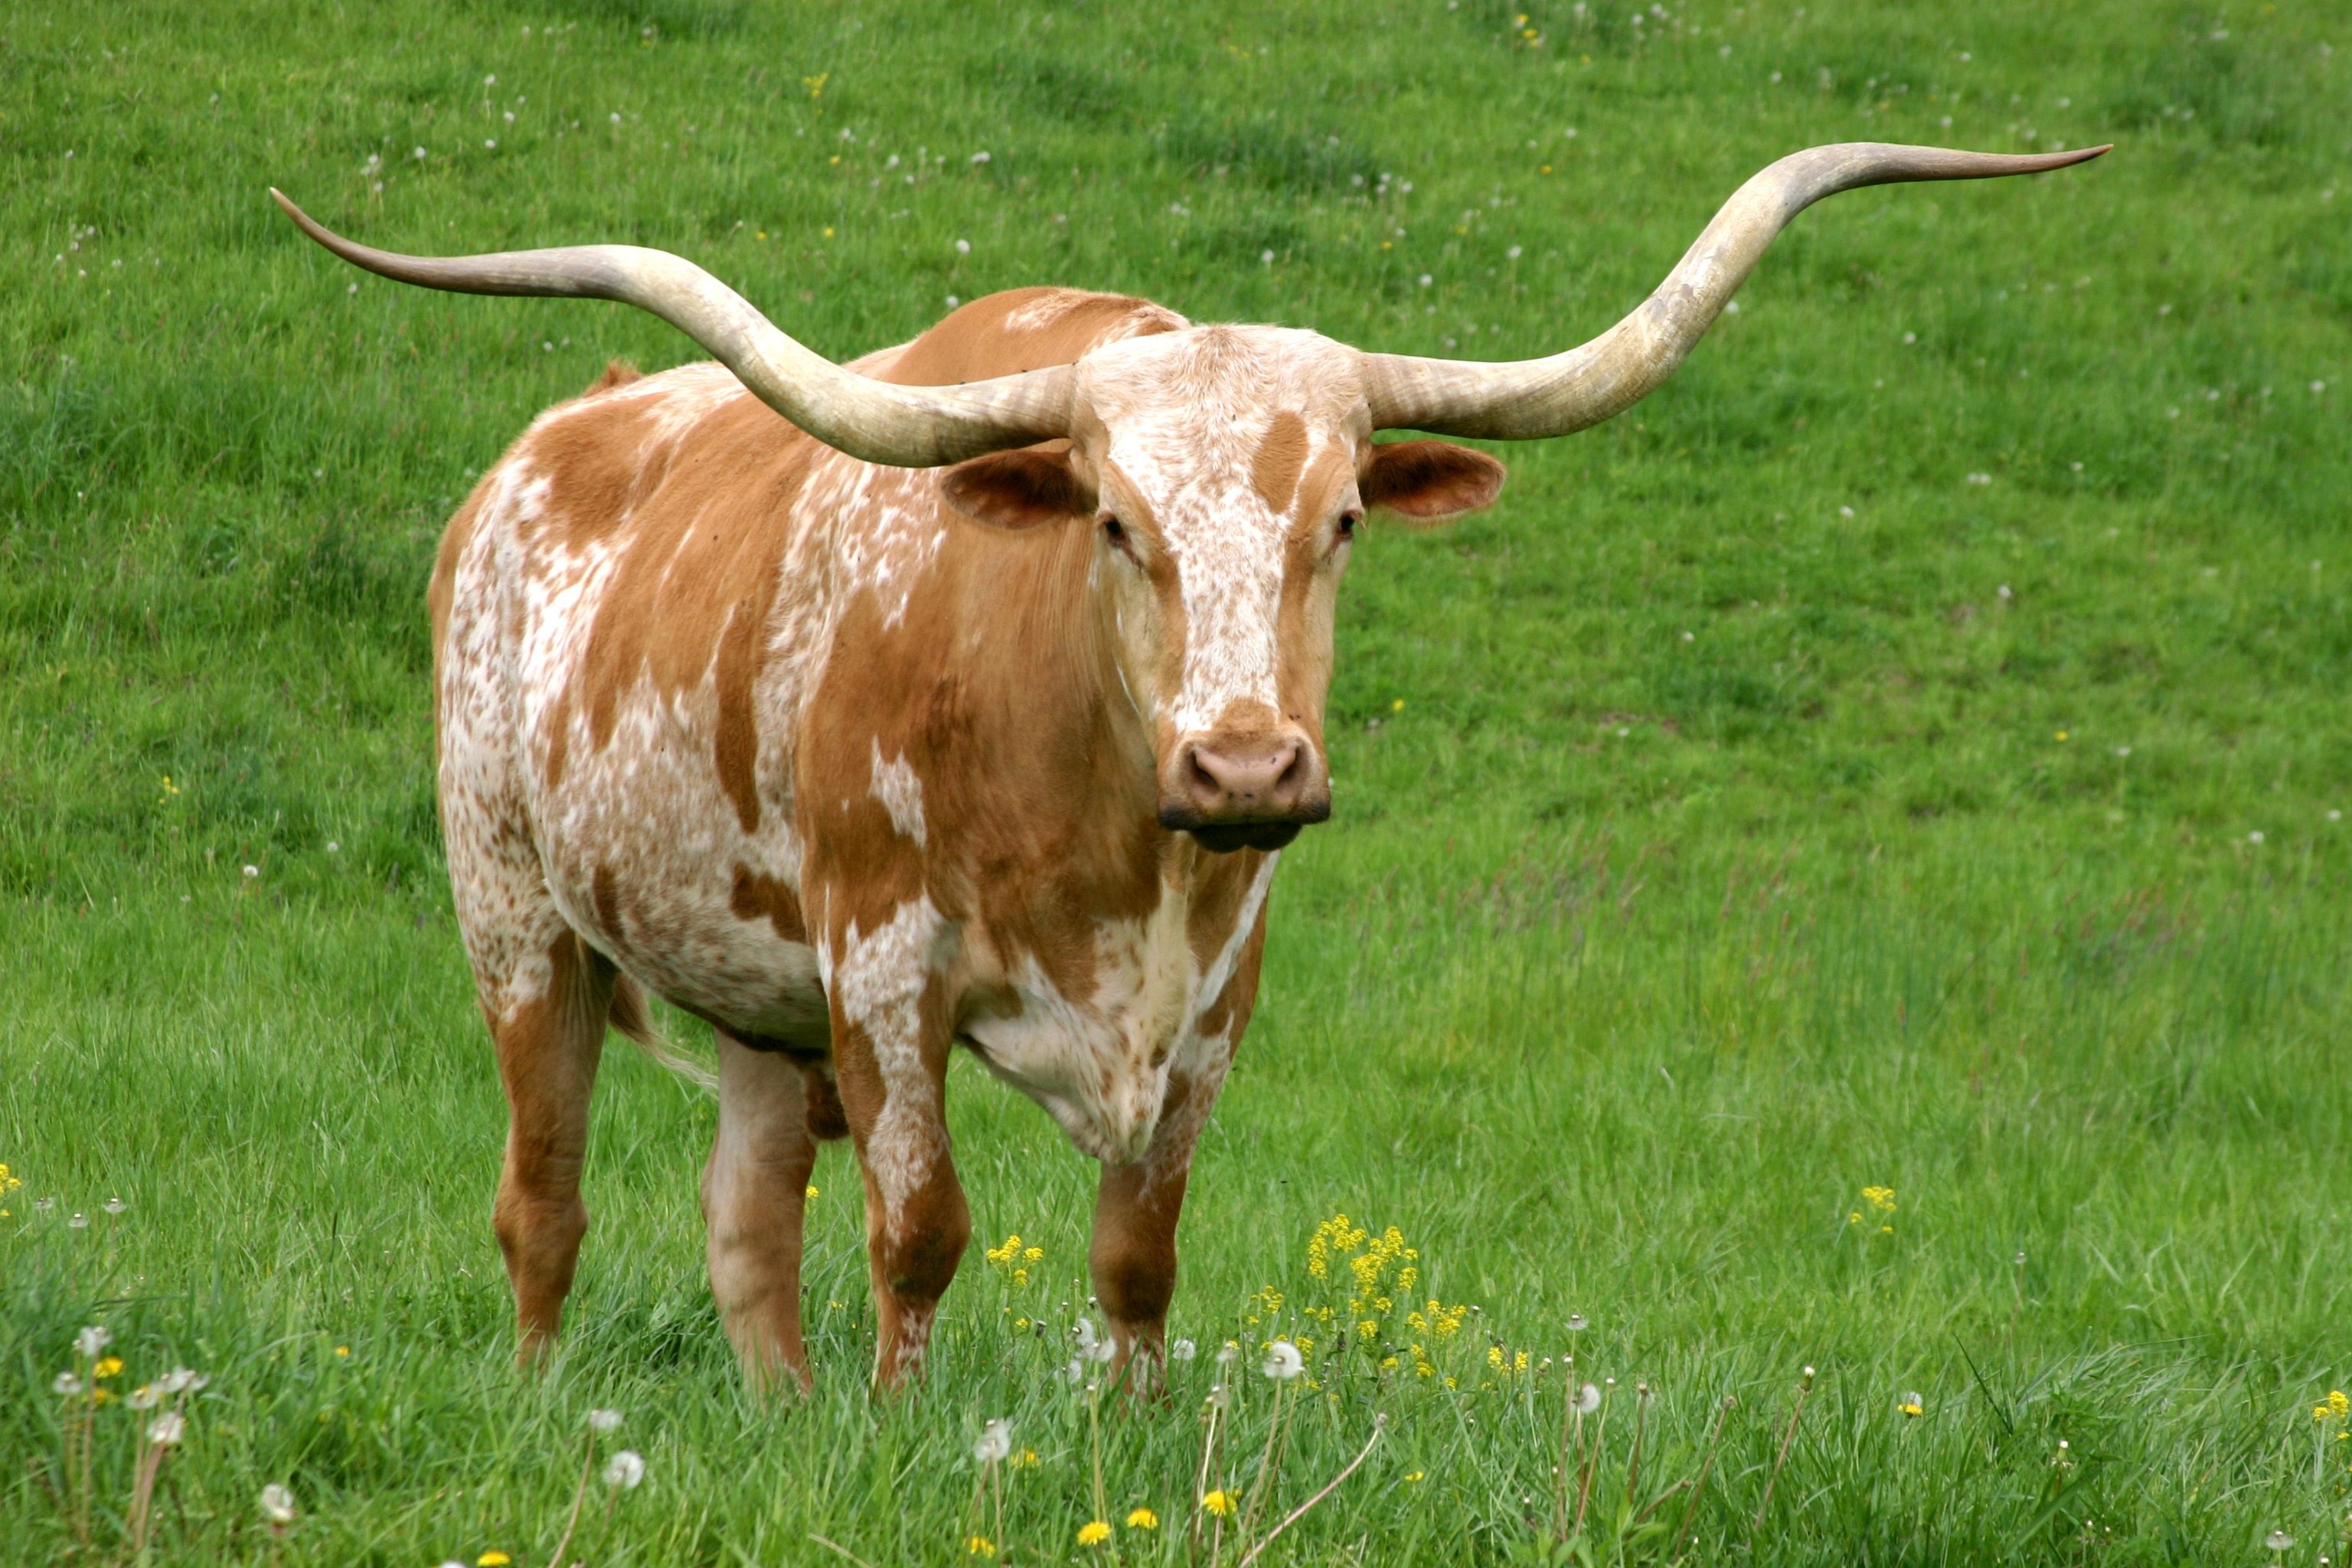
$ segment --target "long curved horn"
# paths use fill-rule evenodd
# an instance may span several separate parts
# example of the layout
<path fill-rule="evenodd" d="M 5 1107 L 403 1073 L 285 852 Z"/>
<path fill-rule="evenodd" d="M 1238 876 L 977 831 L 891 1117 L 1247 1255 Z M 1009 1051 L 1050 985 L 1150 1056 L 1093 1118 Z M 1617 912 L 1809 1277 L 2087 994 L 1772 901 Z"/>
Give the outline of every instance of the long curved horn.
<path fill-rule="evenodd" d="M 1363 377 L 1373 428 L 1411 428 L 1473 437 L 1520 439 L 1562 436 L 1612 417 L 1662 384 L 1685 357 L 1780 231 L 1806 206 L 1837 192 L 1876 184 L 2023 174 L 2057 169 L 2100 156 L 2107 145 L 2045 155 L 2002 155 L 1897 144 L 1857 142 L 1816 147 L 1784 157 L 1752 177 L 1730 198 L 1654 294 L 1609 331 L 1576 348 L 1548 358 L 1506 363 L 1480 363 L 1374 353 L 1363 355 Z"/>
<path fill-rule="evenodd" d="M 936 467 L 993 451 L 1067 435 L 1074 374 L 1066 365 L 952 387 L 927 388 L 887 384 L 843 369 L 783 333 L 745 300 L 700 268 L 669 253 L 630 246 L 603 245 L 438 258 L 404 256 L 362 246 L 331 232 L 273 187 L 270 194 L 305 235 L 348 262 L 393 279 L 445 290 L 479 294 L 596 298 L 642 307 L 672 324 L 727 365 L 751 392 L 791 422 L 829 446 L 866 461 L 901 467 Z"/>

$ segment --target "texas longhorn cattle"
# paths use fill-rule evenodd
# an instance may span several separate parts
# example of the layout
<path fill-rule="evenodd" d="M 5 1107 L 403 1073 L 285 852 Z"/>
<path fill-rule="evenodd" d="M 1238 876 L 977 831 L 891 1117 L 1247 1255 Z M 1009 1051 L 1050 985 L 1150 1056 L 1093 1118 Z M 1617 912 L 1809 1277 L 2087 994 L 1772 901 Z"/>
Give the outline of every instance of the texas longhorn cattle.
<path fill-rule="evenodd" d="M 1175 1230 L 1192 1152 L 1251 1013 L 1278 852 L 1331 809 L 1322 726 L 1338 588 L 1368 512 L 1435 522 L 1488 505 L 1505 477 L 1494 457 L 1435 440 L 1374 441 L 1386 429 L 1512 440 L 1562 436 L 1622 412 L 1668 377 L 1787 222 L 1821 196 L 1865 184 L 2048 172 L 2105 150 L 2021 157 L 1862 142 L 1791 154 L 1745 184 L 1646 302 L 1582 347 L 1526 363 L 1475 363 L 1362 352 L 1302 329 L 1195 323 L 1144 300 L 1046 287 L 971 302 L 913 341 L 841 367 L 799 344 L 710 275 L 671 254 L 612 245 L 437 259 L 393 255 L 338 237 L 277 196 L 311 239 L 373 273 L 444 290 L 619 300 L 659 314 L 719 359 L 640 378 L 622 370 L 541 416 L 482 479 L 450 522 L 431 583 L 440 798 L 456 907 L 512 1116 L 494 1213 L 528 1360 L 555 1331 L 588 1221 L 579 1190 L 593 1082 L 607 1026 L 651 1045 L 645 992 L 709 1021 L 719 1039 L 717 1137 L 702 1179 L 709 1278 L 725 1326 L 751 1379 L 807 1381 L 798 1295 L 803 1196 L 820 1140 L 850 1136 L 864 1173 L 880 1385 L 914 1373 L 971 1230 L 942 1112 L 947 1054 L 959 1044 L 1043 1107 L 1102 1169 L 1088 1262 L 1121 1366 L 1157 1362 L 1176 1268 Z"/>

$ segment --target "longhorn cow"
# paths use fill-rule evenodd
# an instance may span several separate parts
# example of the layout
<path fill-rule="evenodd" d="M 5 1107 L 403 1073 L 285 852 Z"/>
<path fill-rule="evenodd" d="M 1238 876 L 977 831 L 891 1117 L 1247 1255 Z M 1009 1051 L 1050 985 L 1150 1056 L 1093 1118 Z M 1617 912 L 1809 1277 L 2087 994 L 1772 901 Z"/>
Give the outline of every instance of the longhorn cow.
<path fill-rule="evenodd" d="M 751 1380 L 807 1382 L 799 1300 L 803 1197 L 820 1140 L 851 1137 L 863 1172 L 881 1386 L 915 1373 L 971 1228 L 942 1111 L 947 1054 L 959 1044 L 1044 1108 L 1102 1168 L 1088 1264 L 1122 1370 L 1157 1364 L 1176 1269 L 1175 1228 L 1193 1151 L 1254 1006 L 1271 880 L 1281 848 L 1331 810 L 1322 726 L 1338 587 L 1368 511 L 1439 522 L 1488 505 L 1505 478 L 1494 457 L 1436 440 L 1374 441 L 1386 429 L 1512 440 L 1563 436 L 1623 411 L 1669 376 L 1785 224 L 1821 196 L 1870 184 L 2042 173 L 2105 150 L 2020 157 L 1862 142 L 1797 153 L 1748 181 L 1644 303 L 1582 347 L 1528 362 L 1486 364 L 1361 352 L 1307 330 L 1194 323 L 1146 300 L 1045 287 L 975 300 L 912 342 L 837 366 L 794 341 L 706 271 L 668 253 L 611 245 L 436 259 L 393 255 L 339 237 L 272 193 L 311 239 L 383 277 L 456 292 L 606 298 L 659 314 L 718 358 L 641 378 L 623 368 L 533 422 L 449 522 L 431 581 L 440 802 L 456 909 L 512 1115 L 494 1212 L 527 1362 L 555 1331 L 588 1220 L 579 1192 L 593 1082 L 607 1026 L 655 1047 L 643 994 L 654 992 L 716 1028 L 718 1127 L 702 1183 L 709 1278 L 724 1325 Z"/>

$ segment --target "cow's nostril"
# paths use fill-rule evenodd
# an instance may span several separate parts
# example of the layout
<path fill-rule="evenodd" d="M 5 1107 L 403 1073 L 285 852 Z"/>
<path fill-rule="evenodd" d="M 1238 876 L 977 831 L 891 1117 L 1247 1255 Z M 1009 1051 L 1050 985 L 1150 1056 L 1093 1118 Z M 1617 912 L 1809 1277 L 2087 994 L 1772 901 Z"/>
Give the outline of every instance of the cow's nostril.
<path fill-rule="evenodd" d="M 1214 754 L 1196 746 L 1187 748 L 1185 766 L 1186 784 L 1190 792 L 1205 803 L 1213 804 L 1225 795 L 1227 787 L 1221 775 Z"/>
<path fill-rule="evenodd" d="M 1275 760 L 1276 775 L 1272 790 L 1276 797 L 1287 803 L 1295 798 L 1304 786 L 1307 772 L 1304 749 L 1294 741 L 1286 744 Z"/>

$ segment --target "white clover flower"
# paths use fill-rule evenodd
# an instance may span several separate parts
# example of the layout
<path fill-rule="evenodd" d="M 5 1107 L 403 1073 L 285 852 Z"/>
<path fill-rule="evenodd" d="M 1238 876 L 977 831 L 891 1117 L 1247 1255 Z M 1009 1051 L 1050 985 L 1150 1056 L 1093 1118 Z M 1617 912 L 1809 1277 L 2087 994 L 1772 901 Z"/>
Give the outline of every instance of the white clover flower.
<path fill-rule="evenodd" d="M 177 1446 L 184 1438 L 186 1426 L 185 1417 L 177 1411 L 169 1411 L 156 1417 L 148 1426 L 147 1436 L 150 1442 L 159 1447 Z"/>
<path fill-rule="evenodd" d="M 85 1327 L 77 1333 L 74 1343 L 77 1351 L 83 1358 L 95 1359 L 113 1341 L 110 1331 L 101 1326 L 92 1325 Z"/>
<path fill-rule="evenodd" d="M 615 1409 L 601 1408 L 592 1408 L 587 1416 L 587 1423 L 591 1430 L 598 1434 L 610 1434 L 621 1425 L 623 1415 Z"/>
<path fill-rule="evenodd" d="M 261 1512 L 271 1523 L 281 1526 L 291 1523 L 297 1513 L 296 1500 L 289 1489 L 280 1483 L 270 1483 L 262 1489 L 257 1500 Z"/>
<path fill-rule="evenodd" d="M 1001 1418 L 992 1418 L 985 1423 L 982 1433 L 971 1448 L 975 1462 L 986 1465 L 1003 1461 L 1009 1456 L 1011 1449 L 1011 1435 L 1008 1422 Z"/>
<path fill-rule="evenodd" d="M 645 1462 L 639 1454 L 633 1450 L 624 1449 L 615 1453 L 602 1471 L 602 1479 L 606 1486 L 616 1490 L 633 1489 L 644 1480 L 646 1468 Z"/>
<path fill-rule="evenodd" d="M 1580 1415 L 1591 1415 L 1597 1411 L 1601 1404 L 1601 1392 L 1596 1385 L 1588 1382 L 1580 1385 L 1576 1397 L 1575 1407 Z"/>
<path fill-rule="evenodd" d="M 1266 1377 L 1278 1381 L 1288 1381 L 1300 1375 L 1304 1369 L 1303 1357 L 1296 1345 L 1286 1339 L 1277 1339 L 1271 1343 L 1261 1364 L 1261 1371 Z"/>
<path fill-rule="evenodd" d="M 73 1372 L 68 1371 L 58 1373 L 52 1383 L 53 1392 L 61 1396 L 70 1397 L 79 1395 L 85 1392 L 87 1386 L 82 1378 Z"/>
<path fill-rule="evenodd" d="M 1170 1359 L 1180 1362 L 1188 1362 L 1195 1358 L 1198 1348 L 1192 1340 L 1186 1338 L 1179 1338 L 1169 1347 Z"/>

